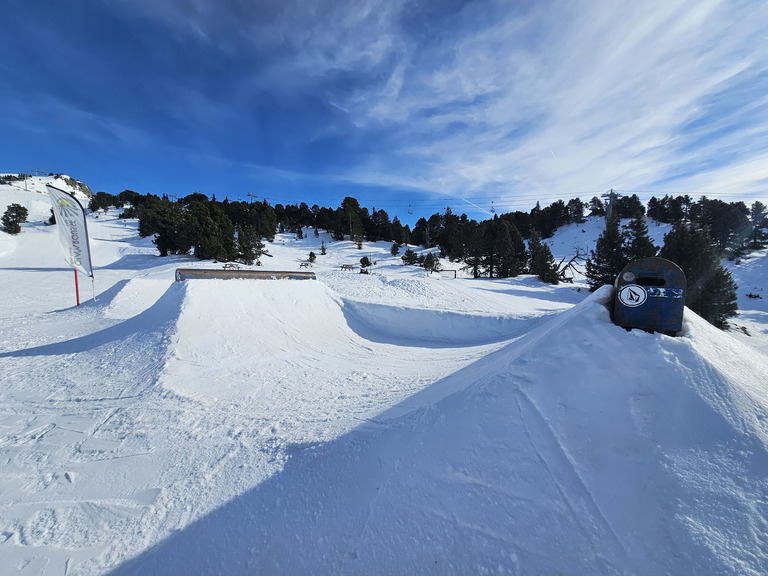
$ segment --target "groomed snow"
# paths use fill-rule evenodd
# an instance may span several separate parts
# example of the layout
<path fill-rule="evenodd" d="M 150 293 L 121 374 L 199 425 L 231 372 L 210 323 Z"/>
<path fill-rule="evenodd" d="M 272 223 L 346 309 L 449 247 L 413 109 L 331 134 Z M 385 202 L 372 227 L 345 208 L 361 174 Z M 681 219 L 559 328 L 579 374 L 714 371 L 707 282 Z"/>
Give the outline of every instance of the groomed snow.
<path fill-rule="evenodd" d="M 683 334 L 676 338 L 617 328 L 609 319 L 610 287 L 589 295 L 583 284 L 543 286 L 534 279 L 478 280 L 403 267 L 383 243 L 363 247 L 312 236 L 299 241 L 285 234 L 269 245 L 263 268 L 295 270 L 313 249 L 318 280 L 172 280 L 176 266 L 213 267 L 186 257 L 157 258 L 149 239 L 138 239 L 135 221 L 118 221 L 115 211 L 88 217 L 96 279 L 93 288 L 81 278 L 82 307 L 74 307 L 73 275 L 63 261 L 54 227 L 45 226 L 47 196 L 17 187 L 0 187 L 0 209 L 12 202 L 27 203 L 37 218 L 14 238 L 0 232 L 0 287 L 4 296 L 0 342 L 0 573 L 39 574 L 762 574 L 768 572 L 768 380 L 763 301 L 744 296 L 762 286 L 768 255 L 764 252 L 731 267 L 741 285 L 739 326 L 749 321 L 749 332 L 722 333 L 687 311 Z M 576 239 L 599 234 L 599 224 L 592 221 L 563 230 L 551 241 L 556 257 L 567 256 Z M 363 254 L 378 262 L 371 276 L 339 271 L 340 263 L 356 264 Z M 328 255 L 319 256 L 320 240 L 325 240 Z"/>

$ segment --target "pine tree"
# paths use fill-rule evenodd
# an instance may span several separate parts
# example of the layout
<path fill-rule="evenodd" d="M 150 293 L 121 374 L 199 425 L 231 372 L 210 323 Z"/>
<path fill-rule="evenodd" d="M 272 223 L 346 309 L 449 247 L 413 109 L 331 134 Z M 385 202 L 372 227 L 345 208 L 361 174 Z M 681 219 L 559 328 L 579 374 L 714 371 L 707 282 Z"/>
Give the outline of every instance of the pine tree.
<path fill-rule="evenodd" d="M 263 252 L 264 245 L 253 226 L 245 226 L 238 229 L 238 243 L 240 258 L 245 264 L 250 265 L 255 263 L 260 264 L 258 259 Z"/>
<path fill-rule="evenodd" d="M 664 238 L 664 246 L 659 255 L 677 264 L 686 275 L 687 289 L 685 297 L 686 306 L 717 327 L 723 329 L 728 327 L 727 319 L 737 314 L 737 287 L 730 273 L 720 264 L 720 256 L 705 228 L 695 228 L 687 223 L 679 222 Z"/>
<path fill-rule="evenodd" d="M 194 201 L 188 205 L 184 215 L 186 227 L 190 234 L 190 242 L 194 248 L 194 256 L 201 260 L 217 259 L 223 251 L 223 247 L 221 233 L 215 221 L 211 216 L 209 206 L 204 201 Z"/>
<path fill-rule="evenodd" d="M 559 278 L 557 265 L 549 247 L 546 243 L 542 243 L 540 238 L 534 229 L 529 242 L 530 263 L 529 270 L 530 274 L 536 275 L 541 281 L 551 284 L 559 284 Z"/>
<path fill-rule="evenodd" d="M 361 218 L 362 210 L 357 199 L 350 197 L 345 197 L 341 204 L 340 210 L 342 211 L 343 223 L 344 227 L 346 227 L 351 241 L 357 239 L 362 240 L 364 233 L 364 226 Z"/>
<path fill-rule="evenodd" d="M 581 223 L 585 222 L 584 214 L 585 204 L 578 198 L 574 198 L 576 199 L 572 199 L 567 203 L 568 215 L 570 222 L 577 223 Z"/>
<path fill-rule="evenodd" d="M 210 206 L 210 212 L 213 220 L 218 231 L 220 246 L 218 253 L 214 256 L 217 260 L 226 262 L 235 260 L 238 256 L 238 252 L 235 237 L 235 229 L 231 220 L 226 214 L 219 203 L 211 201 Z"/>
<path fill-rule="evenodd" d="M 751 226 L 750 241 L 750 248 L 757 249 L 764 247 L 765 242 L 768 241 L 768 215 L 768 209 L 761 201 L 755 201 L 750 208 L 750 222 Z"/>
<path fill-rule="evenodd" d="M 431 271 L 436 271 L 440 269 L 439 259 L 431 252 L 426 254 L 424 261 L 422 265 L 426 270 Z"/>
<path fill-rule="evenodd" d="M 718 263 L 711 275 L 705 278 L 702 285 L 696 311 L 701 316 L 717 327 L 724 330 L 729 328 L 728 319 L 737 315 L 738 311 L 737 298 L 737 292 L 738 288 L 730 272 Z"/>
<path fill-rule="evenodd" d="M 408 244 L 410 241 L 410 232 L 407 227 L 402 225 L 397 217 L 394 217 L 391 224 L 391 228 L 392 240 L 400 245 L 404 244 Z"/>
<path fill-rule="evenodd" d="M 442 217 L 442 224 L 438 236 L 438 243 L 442 257 L 447 257 L 453 260 L 460 259 L 462 255 L 461 252 L 461 240 L 460 229 L 461 221 L 459 217 L 453 213 L 450 207 L 447 207 Z"/>
<path fill-rule="evenodd" d="M 345 235 L 345 230 L 347 226 L 348 219 L 343 209 L 338 207 L 332 214 L 330 232 L 333 240 L 340 241 L 344 239 Z"/>
<path fill-rule="evenodd" d="M 482 263 L 489 277 L 505 277 L 517 275 L 518 264 L 515 256 L 510 224 L 496 216 L 491 220 L 486 220 L 480 224 L 480 232 L 482 239 Z"/>
<path fill-rule="evenodd" d="M 473 278 L 479 278 L 482 261 L 483 247 L 483 239 L 480 225 L 474 220 L 469 220 L 462 230 L 463 248 L 465 266 L 464 269 L 472 271 Z"/>
<path fill-rule="evenodd" d="M 640 258 L 651 257 L 656 255 L 658 251 L 658 247 L 654 245 L 649 235 L 647 225 L 644 217 L 640 214 L 636 214 L 624 228 L 624 257 L 627 263 Z"/>
<path fill-rule="evenodd" d="M 153 217 L 155 238 L 151 241 L 156 245 L 160 255 L 164 257 L 170 254 L 187 254 L 191 247 L 190 234 L 185 219 L 182 204 L 172 203 L 167 200 L 163 200 L 155 209 Z"/>
<path fill-rule="evenodd" d="M 411 233 L 411 243 L 417 245 L 428 247 L 428 222 L 424 217 L 418 219 Z"/>
<path fill-rule="evenodd" d="M 621 271 L 627 262 L 624 255 L 623 237 L 619 229 L 619 215 L 614 211 L 613 215 L 606 220 L 606 227 L 597 240 L 595 250 L 591 251 L 591 257 L 587 260 L 585 276 L 592 292 L 604 284 L 613 285 L 616 277 Z"/>
<path fill-rule="evenodd" d="M 512 242 L 514 260 L 510 262 L 510 269 L 509 276 L 513 277 L 525 272 L 527 268 L 528 253 L 527 251 L 525 242 L 519 230 L 515 224 L 510 221 L 506 220 L 509 227 L 510 235 Z"/>
<path fill-rule="evenodd" d="M 405 266 L 406 265 L 410 265 L 415 264 L 418 260 L 418 255 L 411 249 L 409 247 L 401 258 Z"/>
<path fill-rule="evenodd" d="M 595 195 L 587 205 L 590 211 L 589 216 L 604 216 L 606 213 L 605 207 L 602 201 Z"/>

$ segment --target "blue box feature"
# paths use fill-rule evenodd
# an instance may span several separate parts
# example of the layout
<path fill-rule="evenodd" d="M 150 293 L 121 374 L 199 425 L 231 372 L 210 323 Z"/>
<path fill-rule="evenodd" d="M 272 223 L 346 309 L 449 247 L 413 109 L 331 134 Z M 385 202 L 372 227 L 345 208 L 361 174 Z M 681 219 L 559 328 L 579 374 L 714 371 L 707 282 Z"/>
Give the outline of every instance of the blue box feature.
<path fill-rule="evenodd" d="M 668 260 L 656 257 L 637 259 L 628 264 L 616 278 L 612 318 L 615 324 L 627 328 L 637 328 L 649 331 L 659 331 L 673 336 L 682 329 L 682 325 L 685 302 L 686 282 L 685 275 L 678 265 Z"/>

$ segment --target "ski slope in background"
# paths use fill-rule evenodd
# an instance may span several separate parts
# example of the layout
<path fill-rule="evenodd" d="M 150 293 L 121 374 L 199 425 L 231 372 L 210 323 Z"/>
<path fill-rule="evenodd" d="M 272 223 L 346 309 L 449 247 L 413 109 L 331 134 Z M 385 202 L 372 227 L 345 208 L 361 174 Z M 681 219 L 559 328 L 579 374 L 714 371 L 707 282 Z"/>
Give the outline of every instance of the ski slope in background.
<path fill-rule="evenodd" d="M 0 351 L 0 573 L 37 574 L 460 574 L 479 573 L 657 574 L 761 574 L 768 571 L 768 398 L 765 300 L 745 297 L 763 287 L 768 260 L 765 251 L 730 266 L 740 286 L 738 330 L 723 334 L 687 311 L 683 335 L 677 338 L 616 328 L 607 314 L 608 287 L 589 296 L 581 281 L 551 288 L 532 279 L 478 280 L 402 267 L 383 243 L 356 247 L 327 238 L 278 236 L 262 268 L 295 270 L 312 249 L 318 256 L 315 281 L 172 280 L 176 266 L 212 266 L 186 257 L 157 258 L 151 242 L 136 235 L 136 223 L 117 220 L 115 212 L 88 216 L 96 282 L 82 287 L 84 305 L 75 309 L 72 271 L 65 267 L 44 193 L 0 186 L 0 209 L 13 201 L 29 207 L 32 221 L 15 237 L 0 232 L 0 288 L 4 297 Z M 557 259 L 594 246 L 601 222 L 591 220 L 562 230 L 550 241 Z M 364 254 L 377 263 L 371 276 L 339 271 L 340 264 L 356 264 Z M 322 239 L 329 254 L 318 255 Z"/>

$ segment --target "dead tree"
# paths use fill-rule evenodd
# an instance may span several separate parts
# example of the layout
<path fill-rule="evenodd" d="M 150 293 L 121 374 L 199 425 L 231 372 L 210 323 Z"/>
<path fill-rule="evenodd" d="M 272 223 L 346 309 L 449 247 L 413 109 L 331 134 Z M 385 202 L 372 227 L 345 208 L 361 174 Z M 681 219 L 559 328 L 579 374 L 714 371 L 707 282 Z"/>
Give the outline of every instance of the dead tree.
<path fill-rule="evenodd" d="M 560 281 L 568 283 L 573 283 L 573 275 L 578 272 L 576 265 L 586 261 L 587 259 L 581 248 L 577 248 L 576 254 L 565 264 L 566 256 L 558 263 L 557 268 L 558 277 Z M 571 275 L 566 277 L 566 274 L 570 271 Z"/>

